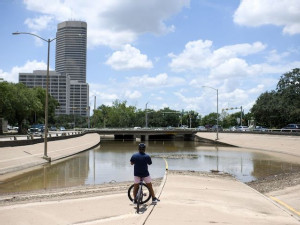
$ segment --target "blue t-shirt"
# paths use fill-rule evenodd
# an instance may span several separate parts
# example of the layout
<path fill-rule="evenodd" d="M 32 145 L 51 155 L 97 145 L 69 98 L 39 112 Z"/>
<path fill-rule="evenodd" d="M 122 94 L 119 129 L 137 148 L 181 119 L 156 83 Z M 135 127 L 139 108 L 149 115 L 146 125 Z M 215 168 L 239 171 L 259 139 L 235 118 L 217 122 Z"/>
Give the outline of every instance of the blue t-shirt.
<path fill-rule="evenodd" d="M 148 165 L 151 165 L 152 163 L 151 157 L 147 154 L 146 153 L 142 153 L 138 152 L 138 153 L 133 154 L 130 160 L 134 165 L 134 176 L 142 177 L 146 177 L 149 176 Z"/>

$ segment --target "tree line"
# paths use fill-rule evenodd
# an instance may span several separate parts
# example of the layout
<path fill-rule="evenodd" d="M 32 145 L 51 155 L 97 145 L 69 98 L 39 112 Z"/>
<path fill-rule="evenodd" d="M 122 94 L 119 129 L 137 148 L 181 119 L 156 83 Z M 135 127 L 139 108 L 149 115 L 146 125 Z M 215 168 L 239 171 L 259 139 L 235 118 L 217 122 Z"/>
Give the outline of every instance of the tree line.
<path fill-rule="evenodd" d="M 44 123 L 45 111 L 45 99 L 46 93 L 45 89 L 40 87 L 32 88 L 27 88 L 24 84 L 20 83 L 15 84 L 7 82 L 0 82 L 0 118 L 3 118 L 7 120 L 9 124 L 18 126 L 18 133 L 24 133 L 27 128 L 29 124 L 40 123 Z M 49 108 L 49 122 L 54 122 L 55 118 L 55 108 L 59 105 L 56 99 L 49 95 L 48 110 Z"/>
<path fill-rule="evenodd" d="M 91 119 L 91 125 L 94 127 L 100 127 L 104 128 L 109 127 L 113 127 L 117 128 L 124 127 L 169 127 L 167 126 L 176 127 L 184 125 L 194 127 L 199 125 L 201 120 L 201 116 L 197 112 L 193 111 L 184 112 L 171 109 L 167 107 L 156 111 L 152 109 L 142 110 L 137 108 L 133 106 L 127 106 L 127 102 L 123 101 L 115 100 L 112 104 L 112 106 L 101 105 L 95 110 Z"/>
<path fill-rule="evenodd" d="M 252 115 L 258 123 L 272 128 L 280 128 L 285 126 L 290 123 L 300 123 L 300 69 L 298 68 L 293 69 L 293 70 L 282 75 L 277 85 L 275 90 L 265 92 L 260 95 L 253 106 L 251 110 Z"/>
<path fill-rule="evenodd" d="M 188 127 L 196 127 L 202 125 L 215 125 L 218 116 L 219 124 L 226 128 L 238 125 L 237 118 L 242 117 L 242 122 L 245 126 L 249 120 L 255 120 L 256 124 L 272 128 L 280 128 L 290 123 L 300 123 L 300 69 L 296 68 L 282 75 L 277 85 L 275 90 L 265 92 L 260 95 L 247 115 L 242 112 L 238 112 L 230 114 L 224 110 L 218 114 L 214 112 L 202 117 L 200 114 L 193 110 L 187 111 L 178 111 L 167 107 L 159 110 L 147 109 L 138 109 L 134 106 L 128 106 L 126 101 L 114 100 L 111 106 L 102 105 L 95 109 L 90 119 L 90 126 L 96 128 L 114 128 L 137 127 L 169 127 L 178 127 L 184 125 Z M 20 133 L 31 124 L 38 123 L 44 123 L 45 90 L 41 88 L 28 88 L 22 84 L 16 84 L 5 82 L 0 82 L 0 118 L 5 118 L 11 124 L 17 124 L 19 128 Z M 55 109 L 60 105 L 57 101 L 49 95 L 49 124 L 56 126 L 65 126 L 66 128 L 79 127 L 88 127 L 88 118 L 76 115 L 65 115 L 55 116 Z"/>
<path fill-rule="evenodd" d="M 224 111 L 218 114 L 214 112 L 202 117 L 201 115 L 194 111 L 178 111 L 168 108 L 157 110 L 145 110 L 137 109 L 133 106 L 127 106 L 126 101 L 122 102 L 118 100 L 114 101 L 112 106 L 101 105 L 95 110 L 91 120 L 92 127 L 131 127 L 138 126 L 142 127 L 146 126 L 146 119 L 148 122 L 148 127 L 164 127 L 171 126 L 176 127 L 184 125 L 191 127 L 196 127 L 200 125 L 215 125 L 218 116 L 219 124 L 226 128 L 233 126 L 240 125 L 236 118 L 242 118 L 242 125 L 248 125 L 248 121 L 252 120 L 258 125 L 265 126 L 269 128 L 281 128 L 290 123 L 300 123 L 300 68 L 296 68 L 291 71 L 283 74 L 277 84 L 276 89 L 262 93 L 257 99 L 250 111 L 246 114 L 242 111 L 230 114 L 228 112 Z"/>

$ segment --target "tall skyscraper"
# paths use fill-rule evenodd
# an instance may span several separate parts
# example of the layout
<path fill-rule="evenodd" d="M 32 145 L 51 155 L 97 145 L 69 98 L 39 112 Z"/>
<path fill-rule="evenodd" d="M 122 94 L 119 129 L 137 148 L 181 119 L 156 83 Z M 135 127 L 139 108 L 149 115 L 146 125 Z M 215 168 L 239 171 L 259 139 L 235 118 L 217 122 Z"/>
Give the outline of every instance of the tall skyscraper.
<path fill-rule="evenodd" d="M 56 39 L 55 71 L 50 71 L 49 78 L 50 83 L 49 92 L 60 104 L 60 108 L 56 110 L 56 114 L 74 114 L 84 116 L 89 116 L 89 86 L 86 82 L 86 66 L 87 44 L 87 23 L 80 21 L 66 21 L 58 24 Z M 22 83 L 31 88 L 36 87 L 46 87 L 46 71 L 39 70 L 32 73 L 19 73 L 19 82 Z"/>
<path fill-rule="evenodd" d="M 82 21 L 66 21 L 58 24 L 56 38 L 56 50 L 55 67 L 55 71 L 66 74 L 70 77 L 71 82 L 70 87 L 70 98 L 69 105 L 70 111 L 69 109 L 70 114 L 75 114 L 84 116 L 88 116 L 89 102 L 89 88 L 86 82 L 86 65 L 87 43 L 87 23 Z"/>
<path fill-rule="evenodd" d="M 80 21 L 66 21 L 58 24 L 56 38 L 56 50 L 55 67 L 55 71 L 68 74 L 71 80 L 76 80 L 82 83 L 86 83 L 86 63 L 87 41 L 87 23 Z"/>

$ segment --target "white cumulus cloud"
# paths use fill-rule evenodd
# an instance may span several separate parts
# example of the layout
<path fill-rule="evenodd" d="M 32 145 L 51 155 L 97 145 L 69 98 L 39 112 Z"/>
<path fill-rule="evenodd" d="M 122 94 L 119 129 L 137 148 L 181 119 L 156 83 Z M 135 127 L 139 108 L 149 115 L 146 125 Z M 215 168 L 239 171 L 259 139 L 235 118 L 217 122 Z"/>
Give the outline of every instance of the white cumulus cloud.
<path fill-rule="evenodd" d="M 45 29 L 49 26 L 49 24 L 52 20 L 53 18 L 50 16 L 45 15 L 35 18 L 30 18 L 26 19 L 24 23 L 32 30 L 35 31 L 39 31 Z"/>
<path fill-rule="evenodd" d="M 166 87 L 172 87 L 178 85 L 184 85 L 186 81 L 185 80 L 184 78 L 176 77 L 169 77 L 168 74 L 164 73 L 162 73 L 155 76 L 151 76 L 147 75 L 137 76 L 127 77 L 128 82 L 130 86 L 137 87 L 139 87 L 143 89 L 149 88 Z"/>
<path fill-rule="evenodd" d="M 60 22 L 71 19 L 82 20 L 86 21 L 88 25 L 88 46 L 107 45 L 114 48 L 132 42 L 137 39 L 138 35 L 143 34 L 148 32 L 156 34 L 162 34 L 174 31 L 174 25 L 168 25 L 165 21 L 173 15 L 181 11 L 183 7 L 188 7 L 190 3 L 190 0 L 156 0 L 146 1 L 124 0 L 79 0 L 75 1 L 69 0 L 62 1 L 34 0 L 24 0 L 27 9 L 38 13 L 52 17 L 58 22 Z M 37 25 L 37 21 L 29 18 L 28 20 L 28 24 Z"/>
<path fill-rule="evenodd" d="M 283 26 L 283 33 L 291 35 L 298 34 L 300 33 L 300 0 L 281 0 L 277 1 L 271 0 L 242 0 L 238 8 L 234 14 L 234 22 L 240 25 L 250 26 L 255 27 L 265 25 L 270 25 Z"/>
<path fill-rule="evenodd" d="M 23 66 L 20 67 L 18 66 L 13 67 L 10 72 L 6 72 L 0 69 L 0 77 L 4 79 L 6 81 L 16 83 L 18 82 L 19 73 L 32 73 L 34 69 L 35 70 L 45 70 L 47 69 L 47 65 L 43 62 L 39 62 L 35 60 L 31 61 L 27 61 Z"/>
<path fill-rule="evenodd" d="M 173 59 L 169 65 L 173 71 L 177 72 L 190 71 L 196 71 L 200 69 L 213 69 L 216 67 L 221 67 L 228 66 L 232 67 L 237 61 L 240 66 L 246 66 L 241 64 L 243 60 L 237 57 L 245 56 L 257 53 L 263 51 L 267 46 L 259 42 L 255 42 L 252 44 L 246 43 L 227 46 L 222 47 L 218 49 L 214 50 L 213 49 L 212 41 L 208 40 L 199 40 L 193 41 L 187 43 L 183 52 L 177 55 L 172 53 L 168 55 Z"/>
<path fill-rule="evenodd" d="M 126 45 L 125 45 L 122 51 L 117 51 L 112 54 L 108 59 L 106 62 L 106 64 L 111 66 L 113 69 L 118 70 L 136 69 L 141 68 L 152 68 L 153 66 L 152 62 L 148 59 L 147 55 L 141 54 L 140 50 L 137 49 L 128 44 Z"/>
<path fill-rule="evenodd" d="M 172 62 L 168 65 L 172 68 L 172 70 L 179 72 L 188 70 L 192 70 L 200 68 L 205 68 L 209 67 L 210 61 L 209 63 L 209 58 L 211 58 L 212 53 L 210 49 L 212 45 L 212 41 L 206 40 L 205 41 L 201 40 L 196 40 L 198 41 L 192 41 L 187 43 L 183 52 L 178 55 L 171 53 L 168 56 L 172 58 Z"/>
<path fill-rule="evenodd" d="M 136 91 L 132 91 L 128 90 L 125 92 L 125 97 L 129 99 L 137 99 L 141 97 L 142 95 L 140 92 L 135 90 Z"/>

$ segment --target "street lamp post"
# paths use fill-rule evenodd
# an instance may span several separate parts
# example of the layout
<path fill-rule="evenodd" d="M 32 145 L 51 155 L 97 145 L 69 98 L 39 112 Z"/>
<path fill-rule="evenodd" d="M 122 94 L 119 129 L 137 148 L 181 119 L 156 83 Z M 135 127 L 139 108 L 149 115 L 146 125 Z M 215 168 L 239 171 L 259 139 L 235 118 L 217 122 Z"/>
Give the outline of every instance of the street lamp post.
<path fill-rule="evenodd" d="M 90 129 L 90 106 L 87 107 L 88 113 L 88 129 Z"/>
<path fill-rule="evenodd" d="M 220 139 L 218 137 L 218 128 L 219 130 L 218 124 L 219 120 L 218 109 L 218 89 L 208 86 L 201 86 L 203 87 L 210 88 L 216 91 L 217 93 L 217 127 L 216 132 L 217 130 L 216 135 L 216 140 Z"/>
<path fill-rule="evenodd" d="M 149 102 L 146 103 L 145 112 L 145 126 L 147 129 L 148 125 L 148 117 L 147 106 Z"/>
<path fill-rule="evenodd" d="M 51 161 L 51 159 L 47 154 L 47 145 L 48 127 L 48 98 L 49 80 L 49 68 L 50 50 L 50 43 L 56 39 L 57 38 L 49 39 L 45 39 L 35 34 L 26 32 L 14 32 L 13 35 L 26 34 L 34 36 L 48 43 L 47 63 L 47 69 L 46 84 L 46 88 L 45 107 L 45 128 L 44 133 L 45 131 L 44 138 L 44 154 L 43 158 L 47 160 L 47 161 Z"/>

